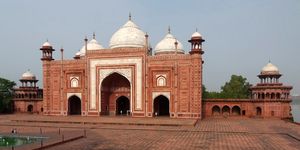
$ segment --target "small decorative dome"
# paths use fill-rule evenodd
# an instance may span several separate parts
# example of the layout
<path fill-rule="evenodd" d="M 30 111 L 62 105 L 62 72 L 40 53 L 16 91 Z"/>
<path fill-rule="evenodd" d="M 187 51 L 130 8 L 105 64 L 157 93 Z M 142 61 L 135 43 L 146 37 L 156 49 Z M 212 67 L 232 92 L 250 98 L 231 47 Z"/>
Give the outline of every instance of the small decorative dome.
<path fill-rule="evenodd" d="M 156 45 L 155 50 L 155 54 L 164 53 L 176 53 L 177 50 L 177 53 L 184 53 L 183 46 L 170 32 L 170 28 L 169 31 L 167 35 Z M 178 43 L 177 48 L 177 49 L 176 51 L 175 42 L 177 42 Z"/>
<path fill-rule="evenodd" d="M 30 70 L 29 70 L 24 73 L 22 75 L 21 79 L 24 80 L 36 80 L 36 76 L 32 73 L 31 74 Z"/>
<path fill-rule="evenodd" d="M 269 62 L 267 65 L 262 68 L 261 73 L 262 74 L 279 74 L 279 70 L 276 66 Z"/>
<path fill-rule="evenodd" d="M 95 38 L 95 33 L 93 36 L 93 39 L 87 43 L 87 50 L 99 50 L 104 49 L 104 47 L 98 43 L 98 42 Z M 86 51 L 85 44 L 81 49 L 80 51 L 80 55 L 83 56 L 85 55 Z"/>
<path fill-rule="evenodd" d="M 48 40 L 44 43 L 43 43 L 42 47 L 52 47 L 52 46 L 48 41 Z"/>
<path fill-rule="evenodd" d="M 193 33 L 191 37 L 194 38 L 202 38 L 202 35 L 198 32 L 197 31 Z"/>
<path fill-rule="evenodd" d="M 79 50 L 75 55 L 76 56 L 80 56 L 81 54 Z"/>
<path fill-rule="evenodd" d="M 114 33 L 110 40 L 110 45 L 109 43 L 110 48 L 114 48 L 127 47 L 144 47 L 146 42 L 145 35 L 145 34 L 132 20 L 131 22 L 131 18 L 128 19 L 130 20 L 126 22 L 119 30 Z"/>

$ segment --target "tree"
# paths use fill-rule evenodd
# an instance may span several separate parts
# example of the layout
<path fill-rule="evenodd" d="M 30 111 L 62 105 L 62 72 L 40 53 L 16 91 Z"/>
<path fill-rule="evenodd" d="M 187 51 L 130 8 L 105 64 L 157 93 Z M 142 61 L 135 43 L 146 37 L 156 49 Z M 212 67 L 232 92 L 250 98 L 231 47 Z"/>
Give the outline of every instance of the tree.
<path fill-rule="evenodd" d="M 12 111 L 11 109 L 13 94 L 13 87 L 16 85 L 15 82 L 5 79 L 0 77 L 0 113 L 6 113 Z"/>
<path fill-rule="evenodd" d="M 246 82 L 247 79 L 239 75 L 232 75 L 230 81 L 225 83 L 225 85 L 221 87 L 221 94 L 223 98 L 248 98 L 250 94 L 250 89 L 249 91 L 250 85 L 248 82 Z"/>
<path fill-rule="evenodd" d="M 208 98 L 208 95 L 209 93 L 206 89 L 205 85 L 202 84 L 202 99 L 204 99 Z"/>

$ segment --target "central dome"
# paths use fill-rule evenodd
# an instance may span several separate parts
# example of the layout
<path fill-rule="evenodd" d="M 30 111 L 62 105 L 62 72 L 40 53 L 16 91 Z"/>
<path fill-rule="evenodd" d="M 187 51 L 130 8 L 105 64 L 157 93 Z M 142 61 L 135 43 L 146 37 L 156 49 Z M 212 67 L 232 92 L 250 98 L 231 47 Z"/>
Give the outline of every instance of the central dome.
<path fill-rule="evenodd" d="M 113 48 L 128 47 L 144 47 L 146 42 L 145 35 L 145 34 L 135 23 L 130 20 L 122 26 L 119 30 L 114 33 L 110 40 L 110 42 L 109 47 L 113 49 Z"/>

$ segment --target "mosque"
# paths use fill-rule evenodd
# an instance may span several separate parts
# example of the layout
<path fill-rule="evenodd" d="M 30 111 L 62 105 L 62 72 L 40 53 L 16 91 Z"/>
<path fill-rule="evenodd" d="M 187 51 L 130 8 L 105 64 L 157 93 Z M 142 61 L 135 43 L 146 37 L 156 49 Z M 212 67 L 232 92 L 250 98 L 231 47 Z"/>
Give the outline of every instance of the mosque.
<path fill-rule="evenodd" d="M 43 79 L 43 93 L 35 86 L 37 81 L 34 75 L 29 72 L 25 72 L 21 78 L 22 86 L 17 89 L 18 93 L 14 99 L 16 111 L 36 111 L 48 115 L 58 115 L 65 116 L 70 115 L 93 116 L 110 116 L 123 115 L 135 117 L 145 117 L 168 116 L 172 118 L 201 118 L 215 116 L 245 116 L 250 117 L 254 116 L 269 117 L 287 118 L 291 117 L 290 110 L 290 105 L 291 99 L 289 94 L 292 87 L 286 86 L 279 82 L 280 74 L 278 68 L 269 62 L 262 70 L 258 76 L 262 81 L 256 85 L 251 87 L 252 97 L 248 99 L 202 99 L 202 69 L 203 61 L 202 56 L 204 52 L 201 45 L 205 41 L 199 32 L 194 32 L 189 40 L 191 47 L 187 54 L 181 42 L 173 35 L 169 29 L 166 35 L 155 47 L 153 51 L 149 44 L 148 35 L 139 28 L 129 16 L 129 20 L 112 35 L 108 48 L 105 48 L 95 39 L 95 33 L 90 41 L 85 37 L 83 48 L 70 60 L 65 60 L 63 56 L 63 49 L 60 50 L 61 56 L 61 60 L 54 60 L 52 55 L 55 50 L 48 41 L 44 43 L 40 49 L 42 53 Z M 38 96 L 33 97 L 29 95 L 25 89 L 31 88 L 35 89 Z M 31 100 L 38 97 L 35 103 Z M 27 83 L 34 86 L 28 87 Z M 33 109 L 28 109 L 31 104 Z"/>

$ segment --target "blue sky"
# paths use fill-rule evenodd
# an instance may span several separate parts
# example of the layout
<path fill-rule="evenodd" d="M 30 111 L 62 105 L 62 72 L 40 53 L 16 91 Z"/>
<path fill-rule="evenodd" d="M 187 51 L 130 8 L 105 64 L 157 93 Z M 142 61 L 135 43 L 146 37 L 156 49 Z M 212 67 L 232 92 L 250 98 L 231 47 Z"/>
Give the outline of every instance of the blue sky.
<path fill-rule="evenodd" d="M 48 40 L 58 51 L 62 46 L 65 50 L 65 58 L 71 58 L 82 47 L 84 37 L 92 38 L 92 33 L 96 32 L 96 38 L 104 47 L 108 47 L 109 41 L 113 33 L 128 20 L 128 13 L 131 12 L 133 20 L 143 31 L 148 32 L 153 48 L 165 35 L 170 24 L 172 33 L 178 40 L 182 42 L 186 51 L 191 48 L 187 41 L 196 28 L 206 40 L 204 44 L 204 83 L 209 91 L 218 91 L 225 82 L 229 80 L 232 74 L 244 75 L 250 83 L 255 84 L 259 81 L 257 77 L 262 67 L 267 64 L 269 60 L 278 67 L 283 75 L 281 81 L 294 87 L 292 94 L 300 94 L 300 48 L 299 44 L 300 26 L 300 0 L 253 0 L 249 1 L 235 0 L 167 0 L 163 1 L 159 0 L 111 0 L 107 1 L 93 0 L 64 0 L 54 0 L 50 1 L 38 0 L 2 0 L 0 4 L 0 35 L 1 51 L 0 76 L 17 82 L 23 72 L 29 69 L 42 81 L 42 72 L 40 45 Z M 55 52 L 54 58 L 59 59 L 59 51 Z"/>

